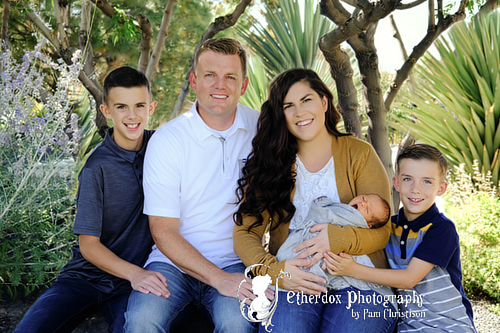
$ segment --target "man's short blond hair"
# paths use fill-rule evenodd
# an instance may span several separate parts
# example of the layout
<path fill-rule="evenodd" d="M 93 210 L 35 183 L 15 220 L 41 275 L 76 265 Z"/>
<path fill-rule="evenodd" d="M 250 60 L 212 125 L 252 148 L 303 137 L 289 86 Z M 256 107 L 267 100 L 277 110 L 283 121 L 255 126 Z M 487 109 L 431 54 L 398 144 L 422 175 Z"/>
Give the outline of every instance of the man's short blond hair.
<path fill-rule="evenodd" d="M 230 38 L 216 38 L 207 40 L 195 51 L 194 66 L 195 70 L 199 61 L 199 57 L 206 51 L 211 51 L 222 54 L 227 55 L 239 55 L 242 67 L 243 78 L 247 77 L 247 59 L 246 52 L 242 46 L 237 40 Z"/>

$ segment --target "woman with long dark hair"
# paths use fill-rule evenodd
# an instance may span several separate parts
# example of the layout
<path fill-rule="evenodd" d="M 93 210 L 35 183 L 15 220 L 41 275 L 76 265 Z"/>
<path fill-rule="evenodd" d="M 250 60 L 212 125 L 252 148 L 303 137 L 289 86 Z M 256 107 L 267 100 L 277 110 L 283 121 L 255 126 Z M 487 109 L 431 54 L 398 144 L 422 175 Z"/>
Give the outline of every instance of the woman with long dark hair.
<path fill-rule="evenodd" d="M 313 198 L 326 195 L 336 202 L 347 203 L 359 194 L 376 193 L 389 202 L 390 196 L 389 181 L 382 165 L 371 145 L 337 129 L 340 116 L 333 104 L 333 95 L 314 71 L 306 69 L 290 69 L 278 75 L 270 85 L 268 100 L 262 105 L 257 134 L 252 143 L 253 149 L 243 169 L 243 176 L 239 179 L 237 192 L 241 204 L 235 216 L 234 249 L 245 265 L 262 264 L 251 271 L 255 276 L 268 274 L 274 279 L 281 270 L 289 273 L 292 278 L 279 280 L 280 293 L 276 311 L 272 318 L 273 332 L 391 332 L 396 322 L 395 310 L 391 302 L 392 292 L 388 289 L 358 290 L 348 285 L 339 290 L 329 290 L 324 286 L 325 280 L 304 270 L 321 260 L 325 251 L 337 253 L 344 252 L 356 255 L 369 254 L 376 267 L 387 267 L 383 250 L 388 241 L 390 232 L 389 223 L 378 229 L 364 229 L 347 226 L 341 227 L 326 223 L 317 224 L 309 231 L 318 233 L 295 248 L 296 252 L 303 251 L 297 258 L 277 262 L 276 253 L 288 236 L 289 231 L 300 226 L 307 214 Z M 264 235 L 269 229 L 269 243 L 267 248 L 261 243 Z"/>

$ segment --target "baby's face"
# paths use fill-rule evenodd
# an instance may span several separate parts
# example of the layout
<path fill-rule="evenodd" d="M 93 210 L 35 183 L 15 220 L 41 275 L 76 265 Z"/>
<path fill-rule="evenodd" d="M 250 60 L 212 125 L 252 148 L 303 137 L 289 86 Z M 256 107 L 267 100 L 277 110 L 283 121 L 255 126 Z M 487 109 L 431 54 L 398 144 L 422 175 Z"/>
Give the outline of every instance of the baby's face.
<path fill-rule="evenodd" d="M 372 194 L 368 195 L 361 195 L 354 198 L 348 204 L 353 207 L 359 211 L 363 216 L 367 222 L 370 228 L 372 226 L 372 221 L 375 221 L 379 216 L 383 216 L 385 214 L 383 206 L 382 201 L 377 195 Z"/>

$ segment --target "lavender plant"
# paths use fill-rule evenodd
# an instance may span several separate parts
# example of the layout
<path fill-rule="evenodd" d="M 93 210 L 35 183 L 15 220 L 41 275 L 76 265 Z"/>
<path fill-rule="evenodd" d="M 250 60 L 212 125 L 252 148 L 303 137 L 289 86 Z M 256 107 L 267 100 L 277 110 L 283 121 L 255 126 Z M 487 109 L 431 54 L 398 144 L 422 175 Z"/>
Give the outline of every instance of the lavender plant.
<path fill-rule="evenodd" d="M 71 232 L 74 208 L 75 178 L 75 163 L 72 157 L 78 147 L 80 136 L 77 116 L 71 112 L 71 96 L 78 91 L 79 54 L 75 53 L 72 65 L 67 65 L 61 60 L 55 62 L 42 52 L 44 41 L 32 51 L 27 51 L 21 62 L 17 62 L 8 50 L 0 55 L 0 266 L 0 294 L 6 291 L 12 295 L 21 287 L 27 293 L 51 280 L 68 259 L 70 247 L 74 238 Z M 45 90 L 44 73 L 48 71 L 57 78 L 53 92 Z"/>

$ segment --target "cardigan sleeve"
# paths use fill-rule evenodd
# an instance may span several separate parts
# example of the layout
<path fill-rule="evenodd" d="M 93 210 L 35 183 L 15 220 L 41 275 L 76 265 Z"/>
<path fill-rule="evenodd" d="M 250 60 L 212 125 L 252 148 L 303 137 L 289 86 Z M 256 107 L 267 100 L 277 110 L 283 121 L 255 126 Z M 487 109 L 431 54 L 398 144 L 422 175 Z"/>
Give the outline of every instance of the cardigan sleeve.
<path fill-rule="evenodd" d="M 270 219 L 268 212 L 264 212 L 263 215 L 264 219 L 262 225 L 248 230 L 249 226 L 256 220 L 251 216 L 244 216 L 242 225 L 235 225 L 233 231 L 233 247 L 235 252 L 243 262 L 246 267 L 255 264 L 261 264 L 266 266 L 259 266 L 253 269 L 253 273 L 256 275 L 262 275 L 269 274 L 273 281 L 273 285 L 276 281 L 276 277 L 282 269 L 284 272 L 285 261 L 278 262 L 275 256 L 267 252 L 263 245 L 263 237 L 269 225 Z M 279 287 L 283 287 L 281 279 L 279 282 Z"/>
<path fill-rule="evenodd" d="M 336 163 L 336 179 L 344 178 L 338 190 L 342 202 L 347 203 L 355 196 L 365 194 L 378 194 L 390 204 L 390 186 L 386 171 L 372 146 L 366 142 L 350 137 L 343 137 L 345 138 L 339 147 L 334 148 L 341 150 L 339 158 L 341 163 L 338 169 Z M 369 254 L 384 249 L 388 242 L 390 235 L 390 223 L 386 223 L 383 227 L 376 229 L 366 229 L 349 226 L 340 227 L 340 226 L 329 225 L 329 238 L 331 251 L 335 253 L 344 252 L 355 255 Z"/>

